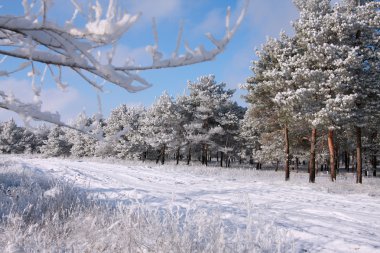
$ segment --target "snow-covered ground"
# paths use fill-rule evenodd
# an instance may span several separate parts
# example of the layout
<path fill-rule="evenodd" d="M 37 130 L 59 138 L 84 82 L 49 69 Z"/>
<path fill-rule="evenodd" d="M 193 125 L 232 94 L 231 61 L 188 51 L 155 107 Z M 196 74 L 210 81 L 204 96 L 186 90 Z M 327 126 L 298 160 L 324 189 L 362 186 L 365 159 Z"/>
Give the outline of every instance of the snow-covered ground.
<path fill-rule="evenodd" d="M 226 230 L 247 226 L 247 216 L 257 228 L 267 227 L 266 231 L 277 231 L 293 243 L 294 252 L 380 252 L 380 180 L 376 178 L 364 178 L 363 185 L 356 185 L 351 174 L 340 174 L 336 183 L 329 182 L 329 175 L 322 174 L 318 175 L 316 184 L 309 185 L 306 173 L 292 173 L 290 182 L 283 182 L 283 172 L 259 171 L 236 169 L 207 168 L 199 166 L 182 166 L 168 165 L 162 166 L 151 163 L 91 160 L 44 158 L 14 156 L 0 156 L 1 163 L 11 164 L 15 167 L 66 179 L 86 189 L 96 197 L 109 201 L 120 201 L 126 204 L 136 202 L 144 205 L 160 207 L 177 207 L 183 209 L 204 209 L 218 215 Z"/>

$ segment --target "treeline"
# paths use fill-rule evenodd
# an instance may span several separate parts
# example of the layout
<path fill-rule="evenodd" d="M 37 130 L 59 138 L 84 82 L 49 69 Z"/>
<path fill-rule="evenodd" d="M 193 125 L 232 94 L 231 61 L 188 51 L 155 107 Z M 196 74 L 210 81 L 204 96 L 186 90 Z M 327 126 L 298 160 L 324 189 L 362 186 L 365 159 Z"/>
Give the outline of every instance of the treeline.
<path fill-rule="evenodd" d="M 206 165 L 214 158 L 219 161 L 221 166 L 230 166 L 231 160 L 242 161 L 243 142 L 239 134 L 240 121 L 243 119 L 246 109 L 231 100 L 235 90 L 226 89 L 225 83 L 216 83 L 214 75 L 200 77 L 196 82 L 188 82 L 188 95 L 179 96 L 175 100 L 165 92 L 148 108 L 122 105 L 112 111 L 107 119 L 98 119 L 94 116 L 89 118 L 84 114 L 80 114 L 72 124 L 74 128 L 83 130 L 83 132 L 58 126 L 48 127 L 44 126 L 32 132 L 24 128 L 18 127 L 13 120 L 0 124 L 0 149 L 2 153 L 39 153 L 49 156 L 71 156 L 83 157 L 87 156 L 114 157 L 125 159 L 156 160 L 164 165 L 166 159 L 175 159 L 177 164 L 181 161 L 187 164 L 194 160 Z"/>

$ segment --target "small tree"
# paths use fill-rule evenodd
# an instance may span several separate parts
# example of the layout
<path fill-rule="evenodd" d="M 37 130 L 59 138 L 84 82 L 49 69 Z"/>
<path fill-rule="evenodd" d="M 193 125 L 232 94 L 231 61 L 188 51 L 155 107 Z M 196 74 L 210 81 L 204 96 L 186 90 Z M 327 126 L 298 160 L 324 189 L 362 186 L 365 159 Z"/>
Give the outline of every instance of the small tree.
<path fill-rule="evenodd" d="M 22 141 L 24 132 L 22 128 L 18 127 L 13 119 L 10 120 L 1 124 L 0 130 L 0 149 L 2 153 L 22 153 L 25 149 L 24 143 Z"/>
<path fill-rule="evenodd" d="M 165 162 L 166 151 L 170 148 L 173 148 L 174 146 L 175 137 L 177 136 L 176 131 L 177 127 L 175 126 L 179 123 L 176 116 L 176 106 L 171 97 L 170 97 L 165 91 L 147 111 L 144 118 L 142 120 L 142 125 L 141 132 L 143 133 L 146 143 L 154 149 L 158 150 L 159 154 L 157 158 L 157 163 L 160 159 L 162 164 L 166 163 Z"/>
<path fill-rule="evenodd" d="M 44 145 L 41 149 L 41 151 L 44 155 L 56 157 L 57 156 L 69 156 L 70 154 L 71 145 L 68 141 L 66 137 L 65 132 L 58 126 L 54 126 L 50 131 L 48 135 L 48 139 L 45 141 Z"/>

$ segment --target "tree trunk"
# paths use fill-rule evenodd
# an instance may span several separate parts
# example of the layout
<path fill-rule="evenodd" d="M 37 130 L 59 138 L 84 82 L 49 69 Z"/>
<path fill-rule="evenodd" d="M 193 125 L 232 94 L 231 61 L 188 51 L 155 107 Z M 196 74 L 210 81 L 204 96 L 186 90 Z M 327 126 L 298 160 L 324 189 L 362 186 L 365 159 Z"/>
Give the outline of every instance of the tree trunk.
<path fill-rule="evenodd" d="M 335 172 L 336 174 L 339 173 L 339 149 L 338 142 L 335 146 Z"/>
<path fill-rule="evenodd" d="M 345 169 L 348 173 L 349 171 L 349 166 L 350 160 L 349 151 L 346 150 L 345 153 Z"/>
<path fill-rule="evenodd" d="M 189 165 L 191 160 L 191 147 L 189 144 L 188 154 L 187 161 L 187 165 Z"/>
<path fill-rule="evenodd" d="M 312 128 L 311 138 L 310 155 L 310 160 L 309 165 L 310 163 L 309 178 L 309 182 L 311 183 L 315 183 L 316 167 L 315 161 L 315 157 L 316 135 L 317 133 L 316 128 Z"/>
<path fill-rule="evenodd" d="M 223 153 L 221 150 L 220 155 L 220 167 L 223 167 L 224 151 Z"/>
<path fill-rule="evenodd" d="M 296 173 L 298 173 L 299 167 L 299 159 L 297 156 L 295 159 L 295 167 Z"/>
<path fill-rule="evenodd" d="M 316 170 L 315 168 L 316 176 L 318 174 L 318 170 L 319 166 L 318 168 L 319 164 L 318 166 L 318 160 L 316 160 L 315 165 Z"/>
<path fill-rule="evenodd" d="M 178 147 L 176 153 L 176 164 L 178 165 L 179 164 L 180 154 L 180 147 Z"/>
<path fill-rule="evenodd" d="M 356 158 L 357 162 L 356 179 L 356 183 L 362 183 L 362 154 L 361 135 L 361 129 L 360 127 L 356 127 Z"/>
<path fill-rule="evenodd" d="M 375 146 L 374 151 L 374 152 L 372 160 L 373 176 L 374 177 L 378 176 L 376 174 L 377 170 L 376 172 L 377 166 L 377 149 Z M 374 143 L 377 138 L 377 131 L 376 131 L 372 134 L 372 139 Z"/>
<path fill-rule="evenodd" d="M 162 145 L 164 146 L 161 148 L 161 164 L 163 165 L 165 162 L 165 153 L 166 145 Z"/>
<path fill-rule="evenodd" d="M 160 149 L 156 151 L 158 152 L 158 153 L 156 161 L 156 164 L 158 164 L 160 160 L 161 154 L 161 149 Z"/>
<path fill-rule="evenodd" d="M 207 167 L 208 163 L 208 156 L 207 158 L 208 152 L 208 146 L 207 144 L 203 144 L 202 149 L 202 159 L 201 157 L 202 164 L 206 165 Z"/>
<path fill-rule="evenodd" d="M 335 154 L 334 141 L 334 137 L 333 135 L 334 133 L 332 129 L 329 129 L 328 132 L 328 143 L 330 159 L 330 171 L 331 179 L 333 182 L 336 181 L 335 161 Z"/>
<path fill-rule="evenodd" d="M 352 153 L 352 158 L 351 169 L 353 173 L 355 170 L 355 150 L 353 150 Z"/>
<path fill-rule="evenodd" d="M 378 176 L 376 174 L 377 158 L 376 153 L 373 157 L 373 162 L 372 160 L 373 164 L 372 162 L 373 172 L 373 177 L 374 177 Z"/>
<path fill-rule="evenodd" d="M 275 170 L 277 173 L 279 166 L 279 160 L 276 160 L 276 166 Z"/>
<path fill-rule="evenodd" d="M 288 181 L 290 176 L 289 161 L 289 139 L 288 128 L 286 125 L 284 129 L 285 147 L 285 180 Z"/>

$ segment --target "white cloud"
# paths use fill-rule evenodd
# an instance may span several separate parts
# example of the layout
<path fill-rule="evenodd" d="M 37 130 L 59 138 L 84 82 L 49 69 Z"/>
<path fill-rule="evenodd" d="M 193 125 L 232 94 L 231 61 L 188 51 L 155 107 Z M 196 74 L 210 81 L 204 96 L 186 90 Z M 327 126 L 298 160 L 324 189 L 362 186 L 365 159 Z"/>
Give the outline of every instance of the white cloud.
<path fill-rule="evenodd" d="M 296 8 L 291 0 L 280 1 L 276 0 L 270 0 L 266 1 L 258 0 L 251 0 L 249 11 L 247 18 L 249 23 L 254 26 L 255 29 L 259 28 L 264 35 L 273 36 L 277 36 L 282 29 L 289 33 L 292 32 L 292 27 L 290 22 L 298 17 L 298 13 Z"/>
<path fill-rule="evenodd" d="M 112 63 L 117 66 L 123 66 L 129 60 L 127 59 L 135 61 L 134 65 L 146 65 L 151 64 L 152 60 L 151 55 L 146 52 L 145 47 L 141 47 L 135 48 L 134 49 L 130 48 L 126 45 L 119 44 L 116 49 L 114 57 Z"/>
<path fill-rule="evenodd" d="M 224 32 L 225 26 L 225 13 L 222 12 L 221 9 L 215 9 L 210 11 L 205 19 L 198 25 L 193 29 L 191 33 L 196 36 L 203 35 L 208 32 L 212 32 L 213 35 L 219 34 L 223 32 Z"/>
<path fill-rule="evenodd" d="M 145 0 L 143 1 L 131 1 L 131 4 L 130 9 L 132 13 L 142 12 L 143 16 L 144 19 L 148 19 L 151 20 L 151 18 L 156 17 L 154 18 L 160 19 L 171 18 L 176 15 L 180 15 L 181 11 L 181 0 Z"/>

